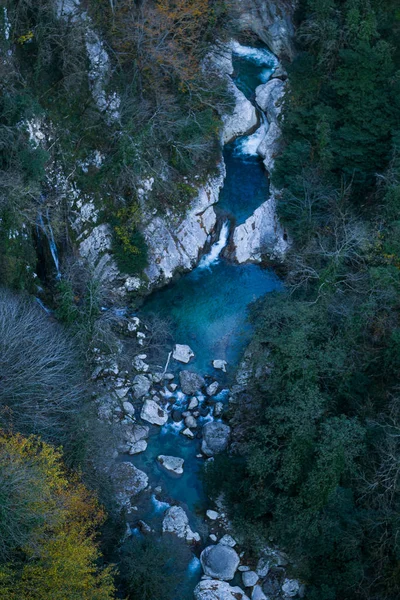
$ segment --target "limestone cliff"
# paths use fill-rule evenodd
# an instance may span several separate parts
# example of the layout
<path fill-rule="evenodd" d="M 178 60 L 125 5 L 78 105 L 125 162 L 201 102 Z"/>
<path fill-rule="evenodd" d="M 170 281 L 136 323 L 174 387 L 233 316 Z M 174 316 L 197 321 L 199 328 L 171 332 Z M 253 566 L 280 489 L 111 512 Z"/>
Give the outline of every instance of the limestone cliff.
<path fill-rule="evenodd" d="M 293 42 L 294 29 L 292 21 L 297 2 L 297 0 L 234 0 L 234 5 L 239 17 L 239 26 L 244 31 L 251 31 L 260 38 L 271 50 L 275 54 L 280 58 L 287 58 L 291 59 L 294 55 Z"/>

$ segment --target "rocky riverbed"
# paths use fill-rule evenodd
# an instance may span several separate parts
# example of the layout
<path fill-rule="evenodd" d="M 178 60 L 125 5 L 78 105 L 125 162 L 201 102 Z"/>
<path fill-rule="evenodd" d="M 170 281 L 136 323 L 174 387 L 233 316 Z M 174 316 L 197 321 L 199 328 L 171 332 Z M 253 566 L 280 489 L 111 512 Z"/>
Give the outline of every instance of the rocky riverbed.
<path fill-rule="evenodd" d="M 119 350 L 112 356 L 95 351 L 97 365 L 92 374 L 99 417 L 114 424 L 117 435 L 114 454 L 110 459 L 110 474 L 115 484 L 116 498 L 127 519 L 127 536 L 149 534 L 171 535 L 192 548 L 193 559 L 188 567 L 189 590 L 178 600 L 194 597 L 198 600 L 225 600 L 238 598 L 255 600 L 302 597 L 303 589 L 299 582 L 287 576 L 288 558 L 276 549 L 266 546 L 257 558 L 247 556 L 232 530 L 222 500 L 215 503 L 205 496 L 198 474 L 215 455 L 229 449 L 232 432 L 224 417 L 230 401 L 236 401 L 246 377 L 246 364 L 239 369 L 237 378 L 229 377 L 233 365 L 210 355 L 210 371 L 202 375 L 192 369 L 197 357 L 187 344 L 175 344 L 170 353 L 165 349 L 162 365 L 155 365 L 150 353 L 143 351 L 150 332 L 138 317 L 120 316 L 116 325 L 120 338 Z"/>

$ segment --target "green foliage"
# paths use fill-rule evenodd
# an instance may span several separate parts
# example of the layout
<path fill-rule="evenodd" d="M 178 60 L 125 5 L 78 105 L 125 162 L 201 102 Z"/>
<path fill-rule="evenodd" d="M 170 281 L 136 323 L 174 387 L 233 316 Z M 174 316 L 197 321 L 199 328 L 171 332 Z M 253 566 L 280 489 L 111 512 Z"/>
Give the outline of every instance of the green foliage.
<path fill-rule="evenodd" d="M 128 595 L 128 600 L 170 600 L 178 591 L 179 586 L 182 582 L 191 555 L 190 551 L 181 541 L 168 537 L 160 539 L 148 534 L 144 538 L 132 538 L 122 547 L 120 569 L 122 584 Z"/>

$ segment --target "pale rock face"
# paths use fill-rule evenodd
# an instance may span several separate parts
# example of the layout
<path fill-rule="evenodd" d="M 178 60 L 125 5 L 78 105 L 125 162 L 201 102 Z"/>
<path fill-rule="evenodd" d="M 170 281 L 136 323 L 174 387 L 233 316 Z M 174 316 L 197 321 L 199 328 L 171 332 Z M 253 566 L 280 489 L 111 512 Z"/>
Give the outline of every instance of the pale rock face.
<path fill-rule="evenodd" d="M 200 560 L 205 574 L 219 580 L 228 581 L 233 579 L 240 562 L 239 556 L 233 548 L 225 545 L 218 544 L 216 545 L 208 546 L 201 552 Z"/>
<path fill-rule="evenodd" d="M 135 410 L 132 404 L 128 401 L 124 401 L 123 404 L 123 406 L 124 412 L 130 416 L 134 416 L 135 412 Z"/>
<path fill-rule="evenodd" d="M 167 422 L 168 418 L 168 413 L 161 408 L 154 400 L 146 400 L 143 405 L 141 412 L 141 418 L 149 423 L 161 426 Z"/>
<path fill-rule="evenodd" d="M 244 31 L 251 31 L 257 35 L 271 50 L 275 54 L 280 57 L 287 57 L 291 59 L 294 55 L 294 51 L 292 39 L 294 34 L 294 27 L 292 21 L 293 14 L 298 0 L 276 0 L 272 1 L 258 0 L 234 0 L 234 4 L 239 13 L 239 26 Z"/>
<path fill-rule="evenodd" d="M 178 361 L 187 364 L 195 355 L 191 348 L 187 345 L 180 344 L 176 344 L 173 351 L 173 358 Z"/>
<path fill-rule="evenodd" d="M 149 215 L 147 224 L 144 226 L 143 233 L 148 246 L 148 256 L 149 264 L 145 271 L 151 285 L 169 282 L 177 270 L 191 270 L 197 263 L 201 252 L 208 242 L 216 224 L 216 216 L 213 206 L 219 200 L 219 192 L 223 184 L 225 173 L 224 163 L 220 163 L 218 175 L 209 178 L 205 185 L 200 188 L 197 195 L 183 219 L 177 217 L 170 213 L 164 217 Z"/>
<path fill-rule="evenodd" d="M 158 455 L 157 460 L 166 470 L 171 472 L 177 475 L 183 474 L 184 459 L 178 457 L 163 455 Z"/>
<path fill-rule="evenodd" d="M 222 138 L 224 144 L 225 144 L 237 137 L 250 132 L 258 124 L 258 119 L 255 107 L 236 86 L 230 78 L 228 84 L 228 88 L 235 100 L 235 105 L 232 114 L 224 115 L 222 119 L 224 124 Z"/>
<path fill-rule="evenodd" d="M 258 154 L 262 156 L 265 169 L 270 174 L 274 166 L 275 158 L 281 150 L 281 144 L 280 140 L 281 134 L 281 130 L 278 124 L 272 121 L 265 136 L 261 142 L 257 149 Z"/>
<path fill-rule="evenodd" d="M 195 587 L 194 594 L 195 600 L 249 600 L 249 598 L 241 588 L 237 586 L 232 586 L 225 582 L 213 580 L 203 580 Z"/>
<path fill-rule="evenodd" d="M 189 428 L 185 428 L 181 433 L 190 439 L 194 439 L 195 435 L 194 434 Z"/>
<path fill-rule="evenodd" d="M 267 201 L 257 208 L 254 212 L 245 222 L 236 228 L 233 235 L 234 253 L 235 260 L 240 264 L 248 262 L 261 262 L 263 254 L 266 254 L 272 257 L 282 258 L 288 246 L 287 242 L 284 238 L 283 229 L 279 223 L 276 216 L 276 197 L 277 191 L 270 185 L 270 196 Z"/>
<path fill-rule="evenodd" d="M 101 224 L 93 229 L 87 238 L 80 243 L 79 250 L 81 256 L 87 259 L 90 264 L 94 265 L 101 254 L 110 250 L 111 249 L 112 241 L 111 227 L 107 224 Z"/>
<path fill-rule="evenodd" d="M 273 122 L 277 122 L 279 116 L 282 110 L 282 99 L 284 95 L 286 86 L 285 82 L 284 82 L 279 79 L 272 79 L 256 88 L 256 102 L 266 115 L 269 123 Z"/>
<path fill-rule="evenodd" d="M 184 510 L 178 506 L 171 506 L 165 513 L 162 526 L 163 533 L 170 533 L 175 534 L 178 538 L 185 539 L 188 543 L 200 541 L 200 536 L 197 532 L 193 532 L 190 527 L 188 518 Z"/>

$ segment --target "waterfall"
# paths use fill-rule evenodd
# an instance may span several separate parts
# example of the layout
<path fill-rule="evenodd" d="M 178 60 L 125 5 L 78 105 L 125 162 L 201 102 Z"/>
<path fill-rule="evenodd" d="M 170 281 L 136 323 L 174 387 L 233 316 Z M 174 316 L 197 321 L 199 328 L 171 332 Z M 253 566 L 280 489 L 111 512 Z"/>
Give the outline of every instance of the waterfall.
<path fill-rule="evenodd" d="M 229 221 L 226 221 L 222 226 L 220 234 L 218 241 L 213 244 L 209 253 L 202 258 L 198 266 L 198 269 L 210 269 L 211 265 L 215 264 L 219 262 L 219 257 L 223 248 L 227 245 L 229 234 Z"/>
<path fill-rule="evenodd" d="M 254 133 L 250 135 L 240 138 L 236 141 L 234 153 L 238 156 L 259 156 L 257 151 L 261 143 L 264 139 L 268 130 L 269 126 L 267 119 L 265 115 L 262 111 L 259 111 L 261 121 L 260 125 Z"/>
<path fill-rule="evenodd" d="M 56 278 L 60 280 L 61 276 L 57 247 L 55 242 L 54 235 L 50 221 L 49 212 L 47 208 L 46 213 L 46 224 L 43 218 L 42 212 L 39 212 L 38 217 L 38 221 L 37 230 L 39 238 L 40 236 L 40 230 L 44 233 L 48 241 L 51 255 L 52 256 L 56 271 Z"/>

